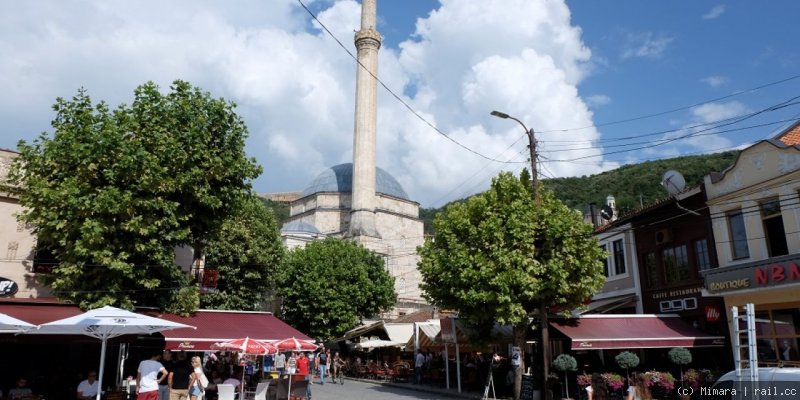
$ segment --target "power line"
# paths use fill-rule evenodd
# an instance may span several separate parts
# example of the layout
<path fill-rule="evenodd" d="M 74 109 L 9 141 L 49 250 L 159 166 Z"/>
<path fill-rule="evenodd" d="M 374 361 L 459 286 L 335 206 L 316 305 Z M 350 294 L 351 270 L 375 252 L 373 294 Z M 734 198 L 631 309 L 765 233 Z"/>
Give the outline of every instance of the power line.
<path fill-rule="evenodd" d="M 498 160 L 494 158 L 489 157 L 474 150 L 461 143 L 445 133 L 425 118 L 391 89 L 377 76 L 362 64 L 354 54 L 329 30 L 303 2 L 302 0 L 296 0 L 307 12 L 323 29 L 329 36 L 335 40 L 338 44 L 349 56 L 355 60 L 358 65 L 372 77 L 392 96 L 417 118 L 435 131 L 460 147 L 484 159 L 494 162 L 505 163 L 505 161 Z"/>
<path fill-rule="evenodd" d="M 760 90 L 761 89 L 791 81 L 800 78 L 800 74 L 799 74 L 742 91 L 735 92 L 724 96 L 688 105 L 665 111 L 619 120 L 595 124 L 574 128 L 558 129 L 538 132 L 538 133 L 567 132 L 620 124 L 664 115 L 693 108 L 702 105 L 711 103 Z"/>

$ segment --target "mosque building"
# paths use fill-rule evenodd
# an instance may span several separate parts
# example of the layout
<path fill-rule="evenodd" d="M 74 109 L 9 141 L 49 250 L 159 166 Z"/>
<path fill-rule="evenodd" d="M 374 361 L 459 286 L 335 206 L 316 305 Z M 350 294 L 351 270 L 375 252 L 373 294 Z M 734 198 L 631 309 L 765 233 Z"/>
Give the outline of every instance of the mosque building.
<path fill-rule="evenodd" d="M 389 273 L 395 278 L 395 289 L 398 296 L 396 307 L 387 317 L 401 316 L 427 307 L 419 289 L 421 277 L 417 269 L 419 259 L 416 248 L 423 244 L 423 222 L 419 218 L 419 204 L 411 199 L 396 179 L 390 173 L 376 166 L 378 52 L 382 39 L 376 28 L 376 0 L 362 0 L 361 28 L 355 35 L 358 62 L 357 66 L 353 162 L 336 165 L 321 172 L 290 205 L 290 215 L 280 230 L 284 244 L 289 248 L 301 246 L 310 241 L 332 236 L 356 241 L 383 256 Z"/>

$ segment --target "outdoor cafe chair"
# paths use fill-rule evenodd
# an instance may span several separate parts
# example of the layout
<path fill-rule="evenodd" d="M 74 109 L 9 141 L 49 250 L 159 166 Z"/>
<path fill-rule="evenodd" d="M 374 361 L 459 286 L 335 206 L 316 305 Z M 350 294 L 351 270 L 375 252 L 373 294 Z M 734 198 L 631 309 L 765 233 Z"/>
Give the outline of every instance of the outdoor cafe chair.
<path fill-rule="evenodd" d="M 291 387 L 290 400 L 302 400 L 306 399 L 309 381 L 302 380 L 300 381 L 293 381 Z"/>
<path fill-rule="evenodd" d="M 235 400 L 235 389 L 234 385 L 228 384 L 217 384 L 218 396 L 218 400 Z"/>
<path fill-rule="evenodd" d="M 271 382 L 268 381 L 264 382 L 260 382 L 258 383 L 255 391 L 254 400 L 266 400 L 267 396 L 267 394 L 270 383 Z"/>

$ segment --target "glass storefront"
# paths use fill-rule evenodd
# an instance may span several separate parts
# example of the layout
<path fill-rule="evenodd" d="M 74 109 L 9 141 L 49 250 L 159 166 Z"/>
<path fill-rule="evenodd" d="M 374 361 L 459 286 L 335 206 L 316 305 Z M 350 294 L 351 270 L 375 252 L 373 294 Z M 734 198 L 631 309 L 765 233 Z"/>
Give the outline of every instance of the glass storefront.
<path fill-rule="evenodd" d="M 756 333 L 759 364 L 763 366 L 774 366 L 779 365 L 800 367 L 800 356 L 798 349 L 800 342 L 800 308 L 785 308 L 765 309 L 765 306 L 756 306 Z M 739 320 L 740 330 L 746 330 L 745 321 Z"/>

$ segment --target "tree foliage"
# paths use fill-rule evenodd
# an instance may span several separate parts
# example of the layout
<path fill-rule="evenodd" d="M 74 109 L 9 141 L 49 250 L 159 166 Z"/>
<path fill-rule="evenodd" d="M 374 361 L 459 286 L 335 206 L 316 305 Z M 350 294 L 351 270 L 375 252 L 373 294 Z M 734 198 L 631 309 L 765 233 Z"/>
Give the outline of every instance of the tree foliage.
<path fill-rule="evenodd" d="M 538 307 L 541 302 L 566 308 L 578 306 L 601 287 L 603 280 L 601 261 L 604 255 L 592 235 L 591 226 L 583 223 L 580 215 L 555 199 L 550 192 L 543 192 L 540 207 L 535 207 L 526 186 L 507 172 L 494 179 L 490 189 L 461 203 L 451 205 L 434 220 L 436 234 L 420 248 L 421 258 L 419 268 L 423 278 L 422 288 L 432 303 L 443 308 L 459 310 L 459 315 L 477 322 L 497 321 L 503 324 L 527 324 L 530 311 Z"/>
<path fill-rule="evenodd" d="M 241 204 L 230 217 L 225 220 L 217 236 L 211 239 L 206 247 L 206 270 L 215 269 L 219 274 L 217 292 L 201 295 L 201 308 L 239 310 L 262 310 L 274 287 L 274 274 L 278 271 L 284 251 L 275 217 L 258 196 L 251 194 L 241 200 Z"/>
<path fill-rule="evenodd" d="M 75 302 L 84 308 L 112 305 L 128 308 L 138 305 L 156 306 L 169 311 L 187 312 L 197 304 L 196 291 L 185 290 L 189 278 L 175 266 L 173 248 L 188 244 L 201 250 L 250 188 L 249 181 L 260 173 L 260 167 L 243 153 L 247 129 L 231 103 L 217 99 L 183 81 L 175 81 L 167 94 L 162 94 L 154 83 L 137 87 L 132 105 L 122 105 L 113 111 L 103 102 L 94 104 L 83 88 L 70 100 L 59 98 L 54 106 L 53 135 L 44 133 L 31 143 L 22 142 L 10 176 L 25 210 L 19 218 L 33 225 L 40 245 L 50 249 L 60 263 L 44 278 L 59 298 Z"/>
<path fill-rule="evenodd" d="M 434 220 L 435 235 L 420 247 L 421 260 L 418 268 L 424 280 L 421 286 L 428 300 L 440 308 L 457 310 L 460 318 L 478 329 L 489 327 L 494 321 L 515 326 L 515 345 L 523 347 L 529 319 L 533 311 L 540 308 L 542 304 L 567 309 L 576 307 L 599 290 L 604 280 L 601 261 L 605 255 L 593 237 L 591 226 L 582 222 L 581 215 L 554 198 L 551 192 L 541 192 L 539 205 L 535 205 L 527 185 L 508 173 L 502 173 L 494 179 L 490 189 L 461 203 L 451 205 Z"/>
<path fill-rule="evenodd" d="M 277 293 L 283 299 L 282 316 L 286 322 L 317 339 L 326 340 L 339 336 L 356 326 L 359 319 L 372 316 L 393 306 L 395 302 L 394 279 L 387 271 L 381 256 L 352 241 L 335 238 L 328 238 L 322 241 L 309 242 L 304 248 L 297 248 L 289 252 L 278 275 L 278 284 Z"/>

